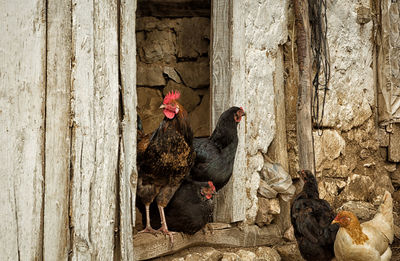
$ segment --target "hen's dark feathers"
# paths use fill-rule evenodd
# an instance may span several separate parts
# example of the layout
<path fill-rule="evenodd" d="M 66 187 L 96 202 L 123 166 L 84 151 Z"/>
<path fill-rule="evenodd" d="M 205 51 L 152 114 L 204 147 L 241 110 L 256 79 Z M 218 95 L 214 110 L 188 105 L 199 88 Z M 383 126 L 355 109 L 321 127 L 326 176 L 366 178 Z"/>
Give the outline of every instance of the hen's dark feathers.
<path fill-rule="evenodd" d="M 183 232 L 187 234 L 193 234 L 203 228 L 207 223 L 212 222 L 213 206 L 213 199 L 207 199 L 202 195 L 200 193 L 202 187 L 208 187 L 208 182 L 202 182 L 194 181 L 186 177 L 174 195 L 165 209 L 164 210 L 169 230 L 170 229 L 177 232 Z M 156 204 L 151 204 L 150 214 L 151 212 L 151 226 L 158 229 L 161 225 Z M 143 204 L 139 204 L 138 207 L 142 213 L 145 213 Z M 145 219 L 143 215 L 143 223 Z"/>
<path fill-rule="evenodd" d="M 234 119 L 234 115 L 241 109 L 237 107 L 231 107 L 220 116 L 215 129 L 209 138 L 195 138 L 193 143 L 196 153 L 196 158 L 195 163 L 190 173 L 191 177 L 195 180 L 202 181 L 207 181 L 211 180 L 214 184 L 217 191 L 223 187 L 229 180 L 232 174 L 234 161 L 238 143 L 237 128 L 238 123 Z"/>
<path fill-rule="evenodd" d="M 338 228 L 337 224 L 332 225 L 331 222 L 334 219 L 335 215 L 328 202 L 319 198 L 317 183 L 315 178 L 311 172 L 305 171 L 304 185 L 303 190 L 294 200 L 291 210 L 291 220 L 300 251 L 304 259 L 309 260 L 331 260 L 334 256 L 333 246 Z"/>

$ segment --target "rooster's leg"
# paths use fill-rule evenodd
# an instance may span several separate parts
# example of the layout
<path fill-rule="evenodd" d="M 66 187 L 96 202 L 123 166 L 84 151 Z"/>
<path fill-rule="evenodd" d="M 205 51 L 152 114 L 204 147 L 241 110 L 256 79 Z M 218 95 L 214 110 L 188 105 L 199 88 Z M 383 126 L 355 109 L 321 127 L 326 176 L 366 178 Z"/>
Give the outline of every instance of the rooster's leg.
<path fill-rule="evenodd" d="M 140 233 L 150 233 L 154 234 L 158 233 L 158 231 L 153 229 L 151 226 L 150 221 L 150 204 L 145 204 L 146 212 L 146 225 L 145 229 L 142 229 L 144 230 L 137 232 Z"/>
<path fill-rule="evenodd" d="M 161 228 L 158 230 L 160 231 L 166 235 L 168 235 L 170 238 L 171 242 L 171 246 L 173 246 L 174 241 L 173 236 L 174 232 L 169 231 L 167 225 L 165 216 L 164 212 L 164 208 L 159 205 L 158 205 L 161 221 Z"/>

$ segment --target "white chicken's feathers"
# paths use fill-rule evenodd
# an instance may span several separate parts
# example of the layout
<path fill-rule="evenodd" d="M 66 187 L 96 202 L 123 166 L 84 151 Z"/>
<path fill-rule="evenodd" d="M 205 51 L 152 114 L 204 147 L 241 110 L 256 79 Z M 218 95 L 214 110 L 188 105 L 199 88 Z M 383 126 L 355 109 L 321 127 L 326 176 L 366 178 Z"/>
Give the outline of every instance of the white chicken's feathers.
<path fill-rule="evenodd" d="M 389 192 L 385 191 L 382 202 L 377 212 L 372 220 L 365 222 L 360 225 L 363 232 L 369 239 L 361 244 L 355 244 L 345 228 L 340 228 L 336 237 L 335 243 L 334 245 L 336 258 L 340 261 L 362 261 L 366 260 L 371 261 L 389 261 L 391 257 L 390 245 L 393 241 L 394 237 L 393 212 L 393 204 L 391 195 Z"/>

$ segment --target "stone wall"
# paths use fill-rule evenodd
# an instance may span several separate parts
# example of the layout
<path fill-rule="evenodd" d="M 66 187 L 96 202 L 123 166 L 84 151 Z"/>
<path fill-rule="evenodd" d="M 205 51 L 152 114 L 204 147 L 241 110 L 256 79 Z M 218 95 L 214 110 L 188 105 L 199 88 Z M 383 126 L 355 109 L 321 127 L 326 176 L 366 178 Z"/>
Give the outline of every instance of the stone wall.
<path fill-rule="evenodd" d="M 374 38 L 376 26 L 379 21 L 371 19 L 374 8 L 369 0 L 353 1 L 338 0 L 340 1 L 328 1 L 327 11 L 328 25 L 328 40 L 330 55 L 331 78 L 327 94 L 323 124 L 323 131 L 314 131 L 314 142 L 317 177 L 319 183 L 320 197 L 326 199 L 337 209 L 345 204 L 346 208 L 361 213 L 358 208 L 366 205 L 371 206 L 369 210 L 364 207 L 364 217 L 371 217 L 373 205 L 379 203 L 384 191 L 395 192 L 393 196 L 398 197 L 399 179 L 399 164 L 387 161 L 387 147 L 389 143 L 389 135 L 385 130 L 380 128 L 378 121 L 377 86 L 376 73 L 380 64 L 376 62 L 374 50 L 376 43 Z M 297 147 L 296 134 L 295 122 L 296 106 L 296 92 L 296 78 L 293 72 L 297 67 L 291 63 L 293 47 L 291 43 L 287 43 L 285 47 L 285 68 L 288 73 L 286 80 L 288 144 L 290 172 L 294 178 L 298 176 L 294 173 L 298 170 Z"/>
<path fill-rule="evenodd" d="M 145 133 L 150 133 L 158 126 L 163 117 L 161 110 L 158 108 L 161 104 L 164 96 L 171 90 L 178 90 L 181 94 L 180 102 L 189 114 L 190 120 L 195 136 L 206 136 L 210 135 L 209 126 L 209 115 L 210 99 L 209 88 L 210 80 L 209 57 L 210 19 L 205 17 L 167 18 L 145 17 L 138 17 L 136 27 L 137 49 L 137 78 L 138 110 L 142 120 Z"/>

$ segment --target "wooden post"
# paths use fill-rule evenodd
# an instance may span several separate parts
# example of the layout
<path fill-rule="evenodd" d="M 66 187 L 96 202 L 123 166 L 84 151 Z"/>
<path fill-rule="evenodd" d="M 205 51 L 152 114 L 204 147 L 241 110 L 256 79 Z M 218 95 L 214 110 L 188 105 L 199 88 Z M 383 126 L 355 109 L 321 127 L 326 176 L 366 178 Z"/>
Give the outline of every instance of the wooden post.
<path fill-rule="evenodd" d="M 118 17 L 117 0 L 99 2 L 86 0 L 72 0 L 72 42 L 74 59 L 72 66 L 72 104 L 71 108 L 73 116 L 72 143 L 71 149 L 73 169 L 71 183 L 71 224 L 72 228 L 71 235 L 72 260 L 91 260 L 95 259 L 114 260 L 114 239 L 116 216 L 116 195 L 118 190 L 116 180 L 119 163 L 118 153 L 120 140 L 119 135 L 119 80 Z"/>
<path fill-rule="evenodd" d="M 67 260 L 69 248 L 69 190 L 70 168 L 70 103 L 71 73 L 71 0 L 59 0 L 57 1 L 49 1 L 47 8 L 47 77 L 46 102 L 45 176 L 44 216 L 43 243 L 43 260 Z"/>
<path fill-rule="evenodd" d="M 0 260 L 42 260 L 42 228 L 43 216 L 44 164 L 45 92 L 46 84 L 45 79 L 46 71 L 46 10 L 45 1 L 39 0 L 26 1 L 22 0 L 14 1 L 0 1 L 0 61 L 0 145 Z"/>
<path fill-rule="evenodd" d="M 119 203 L 120 213 L 120 224 L 119 228 L 120 232 L 121 260 L 134 260 L 133 237 L 133 226 L 135 223 L 135 206 L 137 178 L 136 157 L 136 132 L 137 128 L 136 119 L 137 94 L 136 91 L 136 34 L 135 29 L 137 0 L 121 0 L 120 7 L 120 55 L 121 86 L 122 108 L 122 134 L 120 150 L 119 187 L 119 192 L 120 198 Z"/>
<path fill-rule="evenodd" d="M 299 153 L 299 168 L 311 170 L 315 175 L 314 151 L 313 144 L 311 112 L 312 91 L 311 76 L 311 33 L 309 21 L 308 6 L 308 0 L 294 0 L 295 23 L 297 39 L 296 39 L 299 70 L 298 100 L 297 107 L 297 137 Z"/>
<path fill-rule="evenodd" d="M 244 86 L 245 77 L 244 58 L 245 34 L 244 29 L 245 19 L 243 14 L 244 4 L 242 1 L 223 0 L 216 0 L 212 2 L 212 52 L 211 71 L 212 69 L 211 86 L 211 125 L 214 130 L 220 115 L 231 106 L 244 106 L 246 96 Z M 215 221 L 231 223 L 244 220 L 246 212 L 246 191 L 244 186 L 246 174 L 246 161 L 245 142 L 244 143 L 245 134 L 244 119 L 239 125 L 238 132 L 239 140 L 232 177 L 225 187 L 218 194 L 214 217 Z"/>

